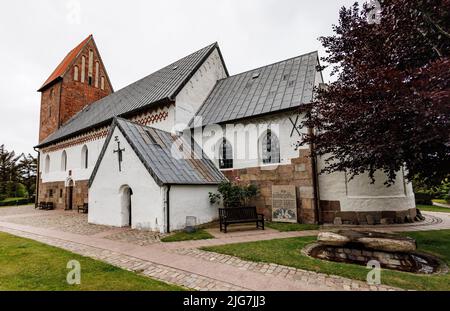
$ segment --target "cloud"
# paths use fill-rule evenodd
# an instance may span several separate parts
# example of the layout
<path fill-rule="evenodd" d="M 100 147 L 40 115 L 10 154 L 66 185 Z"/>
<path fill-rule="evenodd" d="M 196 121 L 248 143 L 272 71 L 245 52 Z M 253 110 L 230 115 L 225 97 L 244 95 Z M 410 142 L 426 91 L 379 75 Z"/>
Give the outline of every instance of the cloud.
<path fill-rule="evenodd" d="M 38 138 L 40 95 L 36 91 L 66 54 L 90 33 L 94 34 L 99 49 L 115 89 L 119 89 L 184 56 L 215 41 L 219 42 L 229 70 L 233 74 L 315 50 L 324 53 L 317 39 L 320 35 L 331 34 L 331 24 L 337 22 L 339 6 L 353 4 L 351 0 L 340 1 L 318 0 L 314 1 L 280 0 L 213 1 L 209 0 L 127 1 L 101 0 L 94 1 L 82 0 L 55 1 L 51 0 L 20 0 L 3 3 L 0 13 L 0 36 L 2 43 L 0 54 L 0 142 L 19 152 L 32 152 Z"/>

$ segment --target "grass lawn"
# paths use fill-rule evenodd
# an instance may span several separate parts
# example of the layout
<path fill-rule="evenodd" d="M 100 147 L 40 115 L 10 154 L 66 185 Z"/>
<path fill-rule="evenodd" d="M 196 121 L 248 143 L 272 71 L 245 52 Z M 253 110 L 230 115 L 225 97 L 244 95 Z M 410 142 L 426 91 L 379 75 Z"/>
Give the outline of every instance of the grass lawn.
<path fill-rule="evenodd" d="M 442 212 L 450 213 L 450 208 L 441 207 L 437 206 L 425 205 L 416 205 L 416 207 L 420 209 L 422 211 Z"/>
<path fill-rule="evenodd" d="M 319 229 L 319 225 L 311 224 L 287 223 L 267 222 L 266 221 L 266 226 L 273 229 L 284 232 L 289 231 L 300 231 L 311 230 L 315 230 Z"/>
<path fill-rule="evenodd" d="M 117 290 L 123 291 L 134 290 L 182 290 L 182 288 L 168 284 L 139 275 L 96 260 L 85 257 L 31 240 L 18 237 L 0 232 L 0 290 L 52 290 L 100 290 L 104 291 Z M 67 274 L 70 270 L 66 268 L 69 260 L 76 260 L 80 262 L 81 270 L 81 285 L 69 285 L 66 280 Z"/>
<path fill-rule="evenodd" d="M 11 198 L 7 198 L 0 202 L 6 202 L 4 203 L 20 200 L 25 199 L 27 198 L 17 197 L 9 197 Z"/>
<path fill-rule="evenodd" d="M 246 260 L 261 262 L 275 263 L 292 267 L 345 277 L 365 281 L 368 270 L 363 266 L 331 262 L 311 258 L 301 254 L 300 250 L 308 244 L 315 241 L 317 237 L 301 237 L 295 238 L 283 239 L 209 247 L 201 248 L 205 250 L 236 256 Z M 410 273 L 388 270 L 383 270 L 381 276 L 381 282 L 384 284 L 406 289 L 425 290 L 450 290 L 450 275 L 418 275 Z M 440 231 L 414 232 L 409 232 L 405 234 L 416 239 L 420 250 L 430 252 L 444 260 L 450 266 L 450 230 L 442 230 Z"/>
<path fill-rule="evenodd" d="M 199 229 L 192 233 L 188 233 L 183 231 L 177 232 L 169 236 L 165 237 L 160 240 L 163 242 L 174 242 L 192 240 L 198 240 L 211 239 L 215 237 L 213 236 L 206 231 L 202 229 Z"/>

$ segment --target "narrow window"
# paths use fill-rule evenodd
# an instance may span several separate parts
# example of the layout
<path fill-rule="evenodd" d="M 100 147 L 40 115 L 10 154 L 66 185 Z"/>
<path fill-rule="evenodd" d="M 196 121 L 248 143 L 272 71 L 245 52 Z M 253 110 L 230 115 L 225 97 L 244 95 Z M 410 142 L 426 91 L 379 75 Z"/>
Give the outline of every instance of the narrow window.
<path fill-rule="evenodd" d="M 104 90 L 105 88 L 105 79 L 103 75 L 101 78 L 101 89 Z"/>
<path fill-rule="evenodd" d="M 262 158 L 262 162 L 265 164 L 269 164 L 278 163 L 280 162 L 280 149 L 279 140 L 275 133 L 273 133 L 269 128 L 263 135 L 261 141 Z"/>
<path fill-rule="evenodd" d="M 53 196 L 53 189 L 49 189 L 49 197 L 52 198 Z"/>
<path fill-rule="evenodd" d="M 78 66 L 75 66 L 74 69 L 74 81 L 78 81 L 79 79 L 79 71 Z"/>
<path fill-rule="evenodd" d="M 93 52 L 91 49 L 89 52 L 89 58 L 88 62 L 89 60 L 88 67 L 88 76 L 91 77 L 93 76 L 93 69 L 94 59 Z"/>
<path fill-rule="evenodd" d="M 59 197 L 62 198 L 63 196 L 63 189 L 60 189 L 59 193 Z"/>
<path fill-rule="evenodd" d="M 99 86 L 99 63 L 97 60 L 95 67 L 96 67 L 95 70 L 95 87 L 98 88 Z"/>
<path fill-rule="evenodd" d="M 226 169 L 233 168 L 233 150 L 231 144 L 225 139 L 227 138 L 223 138 L 220 146 L 219 153 L 219 165 L 220 169 Z"/>
<path fill-rule="evenodd" d="M 89 168 L 88 167 L 88 149 L 86 145 L 85 144 L 82 148 L 81 157 L 82 163 L 81 167 L 85 169 Z"/>
<path fill-rule="evenodd" d="M 82 84 L 83 83 L 85 82 L 85 72 L 86 60 L 85 56 L 82 56 L 81 78 L 80 80 Z"/>
<path fill-rule="evenodd" d="M 66 171 L 67 169 L 67 156 L 66 151 L 64 151 L 62 152 L 61 161 L 61 171 Z"/>
<path fill-rule="evenodd" d="M 49 155 L 46 155 L 44 165 L 44 169 L 45 173 L 49 173 L 50 169 L 50 159 Z"/>

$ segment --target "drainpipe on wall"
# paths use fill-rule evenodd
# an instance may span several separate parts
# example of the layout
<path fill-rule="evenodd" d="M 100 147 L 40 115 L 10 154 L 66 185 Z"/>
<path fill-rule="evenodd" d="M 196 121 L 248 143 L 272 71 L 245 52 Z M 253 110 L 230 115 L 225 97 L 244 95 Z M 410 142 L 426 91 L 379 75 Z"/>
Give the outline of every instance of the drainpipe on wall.
<path fill-rule="evenodd" d="M 33 147 L 34 151 L 38 153 L 37 161 L 37 165 L 36 170 L 37 168 L 36 177 L 36 184 L 35 189 L 36 193 L 35 200 L 35 208 L 39 207 L 38 206 L 39 198 L 39 188 L 40 170 L 40 151 Z"/>
<path fill-rule="evenodd" d="M 314 193 L 315 200 L 314 205 L 315 213 L 317 217 L 317 222 L 318 224 L 322 224 L 322 218 L 320 206 L 320 192 L 318 179 L 317 158 L 316 156 L 313 156 L 314 152 L 314 145 L 312 144 L 311 143 L 310 148 L 312 167 L 312 174 Z M 313 129 L 309 127 L 309 135 L 313 134 Z"/>
<path fill-rule="evenodd" d="M 171 185 L 167 185 L 166 195 L 165 199 L 166 211 L 166 225 L 167 233 L 170 233 L 170 193 Z"/>

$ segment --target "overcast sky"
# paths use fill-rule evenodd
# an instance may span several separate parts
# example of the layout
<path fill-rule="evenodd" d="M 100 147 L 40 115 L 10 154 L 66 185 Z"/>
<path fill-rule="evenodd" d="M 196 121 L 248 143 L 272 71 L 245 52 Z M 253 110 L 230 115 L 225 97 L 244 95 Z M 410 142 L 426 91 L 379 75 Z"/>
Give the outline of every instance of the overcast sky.
<path fill-rule="evenodd" d="M 32 147 L 37 144 L 38 136 L 40 96 L 37 90 L 68 52 L 90 34 L 93 34 L 115 91 L 215 41 L 219 42 L 230 75 L 316 50 L 323 56 L 324 52 L 317 37 L 331 34 L 331 25 L 337 23 L 339 7 L 352 5 L 354 0 L 205 0 L 124 1 L 108 0 L 16 0 L 2 3 L 0 14 L 0 143 L 17 152 L 33 152 Z M 325 72 L 325 79 L 329 78 Z"/>

